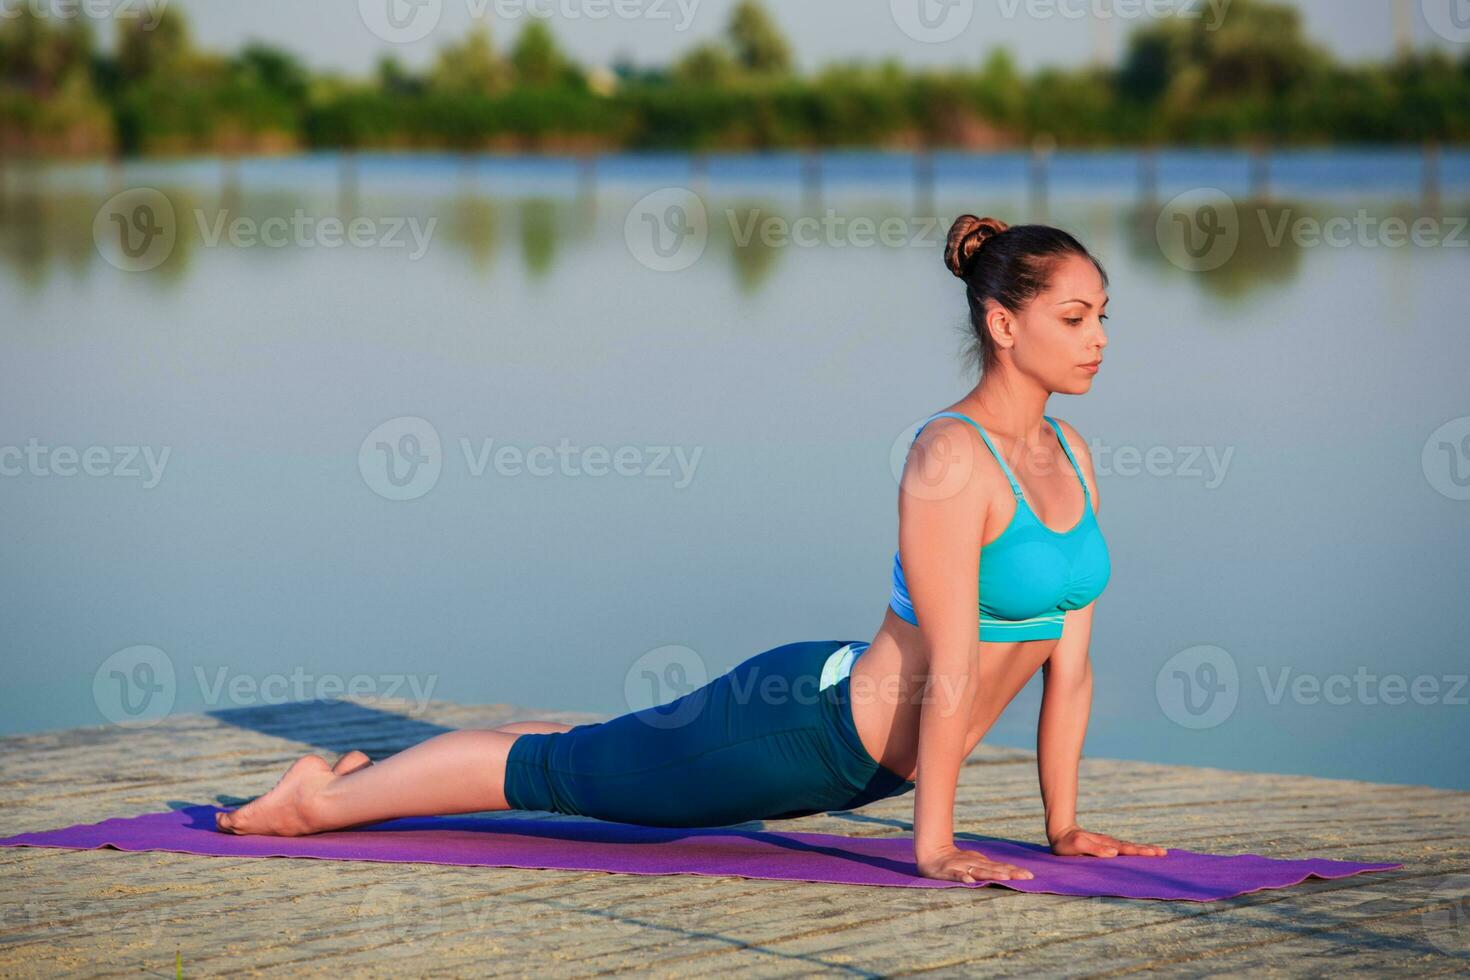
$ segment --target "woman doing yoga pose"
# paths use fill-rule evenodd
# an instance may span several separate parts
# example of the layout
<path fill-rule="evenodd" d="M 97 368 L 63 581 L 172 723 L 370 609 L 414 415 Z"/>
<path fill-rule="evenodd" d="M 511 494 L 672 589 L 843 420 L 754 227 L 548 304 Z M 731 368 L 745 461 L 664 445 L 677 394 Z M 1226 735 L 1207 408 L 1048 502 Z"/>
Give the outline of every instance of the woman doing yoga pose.
<path fill-rule="evenodd" d="M 656 826 L 715 826 L 849 809 L 915 790 L 914 840 L 917 869 L 925 877 L 966 882 L 1033 877 L 1028 870 L 954 846 L 953 813 L 960 765 L 1038 668 L 1045 677 L 1036 744 L 1046 835 L 1054 853 L 1068 855 L 1163 855 L 1164 848 L 1085 831 L 1077 823 L 1078 768 L 1091 704 L 1090 640 L 1094 606 L 1110 575 L 1109 553 L 1096 519 L 1097 487 L 1085 441 L 1071 426 L 1043 413 L 1049 395 L 1087 393 L 1103 356 L 1107 278 L 1100 264 L 1072 235 L 1055 228 L 965 215 L 953 222 L 945 251 L 945 265 L 964 282 L 981 374 L 975 389 L 919 426 L 901 476 L 892 596 L 872 641 L 825 640 L 789 643 L 757 654 L 702 687 L 664 705 L 581 726 L 532 721 L 444 733 L 372 765 L 361 752 L 350 752 L 334 766 L 311 754 L 295 762 L 271 792 L 217 820 L 220 830 L 239 834 L 302 835 L 401 817 L 512 809 L 541 810 Z"/>

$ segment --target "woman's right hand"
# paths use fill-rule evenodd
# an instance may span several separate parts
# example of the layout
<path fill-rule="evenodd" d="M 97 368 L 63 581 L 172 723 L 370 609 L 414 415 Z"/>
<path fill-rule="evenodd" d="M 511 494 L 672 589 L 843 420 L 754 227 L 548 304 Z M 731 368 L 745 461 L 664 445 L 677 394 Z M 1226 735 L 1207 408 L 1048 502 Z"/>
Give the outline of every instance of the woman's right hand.
<path fill-rule="evenodd" d="M 976 851 L 960 849 L 952 846 L 919 858 L 917 864 L 921 876 L 934 879 L 972 883 L 981 880 L 1021 880 L 1034 878 L 1033 874 L 1027 870 L 1008 863 L 992 861 Z"/>

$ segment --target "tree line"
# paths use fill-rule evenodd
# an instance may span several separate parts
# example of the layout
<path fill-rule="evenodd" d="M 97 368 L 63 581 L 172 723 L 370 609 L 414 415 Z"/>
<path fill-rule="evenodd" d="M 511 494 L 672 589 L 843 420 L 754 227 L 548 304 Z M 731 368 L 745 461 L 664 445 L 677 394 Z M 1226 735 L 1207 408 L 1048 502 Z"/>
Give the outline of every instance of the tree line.
<path fill-rule="evenodd" d="M 43 18 L 22 8 L 0 24 L 0 153 L 38 155 L 274 152 L 304 149 L 421 149 L 553 151 L 648 149 L 699 151 L 815 147 L 1011 147 L 1043 139 L 1065 146 L 1369 143 L 1465 140 L 1470 134 L 1470 50 L 1456 59 L 1437 51 L 1411 52 L 1380 63 L 1342 64 L 1306 37 L 1297 10 L 1262 0 L 1237 0 L 1215 30 L 1199 18 L 1169 18 L 1136 29 L 1117 66 L 1046 67 L 1024 74 L 1005 48 L 993 48 L 969 66 L 919 70 L 893 60 L 836 62 L 803 74 L 774 18 L 755 0 L 737 5 L 720 37 L 697 44 L 670 65 L 649 67 L 621 59 L 609 68 L 583 66 L 567 55 L 544 20 L 530 20 L 504 48 L 485 24 L 440 49 L 430 66 L 417 72 L 386 56 L 367 78 L 314 72 L 290 52 L 255 42 L 227 55 L 196 48 L 183 15 L 168 7 L 154 23 L 120 19 L 111 51 L 103 53 L 87 20 Z"/>

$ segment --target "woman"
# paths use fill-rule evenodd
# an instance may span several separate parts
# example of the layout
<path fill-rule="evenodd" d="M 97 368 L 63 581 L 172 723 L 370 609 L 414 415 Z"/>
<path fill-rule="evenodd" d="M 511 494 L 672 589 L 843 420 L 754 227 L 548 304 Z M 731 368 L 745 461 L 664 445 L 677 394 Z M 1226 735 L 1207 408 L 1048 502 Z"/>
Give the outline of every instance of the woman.
<path fill-rule="evenodd" d="M 585 726 L 530 721 L 439 735 L 372 766 L 360 751 L 347 754 L 333 767 L 314 755 L 296 761 L 272 792 L 217 821 L 221 830 L 243 834 L 299 835 L 405 816 L 535 808 L 658 826 L 713 826 L 847 809 L 915 789 L 915 859 L 922 876 L 966 882 L 1031 878 L 1030 871 L 953 845 L 953 812 L 960 765 L 1035 671 L 1044 667 L 1045 686 L 1038 733 L 1038 762 L 1047 836 L 1054 853 L 1068 855 L 1163 855 L 1166 850 L 1082 830 L 1075 815 L 1078 767 L 1091 701 L 1089 645 L 1094 602 L 1110 574 L 1108 552 L 1095 518 L 1096 483 L 1084 441 L 1072 427 L 1042 414 L 1050 393 L 1081 394 L 1089 390 L 1105 345 L 1106 275 L 1084 247 L 1063 230 L 964 215 L 947 235 L 945 265 L 964 282 L 983 377 L 969 394 L 919 427 L 901 479 L 893 592 L 880 629 L 870 643 L 833 640 L 790 643 L 756 655 L 704 686 L 665 705 Z"/>

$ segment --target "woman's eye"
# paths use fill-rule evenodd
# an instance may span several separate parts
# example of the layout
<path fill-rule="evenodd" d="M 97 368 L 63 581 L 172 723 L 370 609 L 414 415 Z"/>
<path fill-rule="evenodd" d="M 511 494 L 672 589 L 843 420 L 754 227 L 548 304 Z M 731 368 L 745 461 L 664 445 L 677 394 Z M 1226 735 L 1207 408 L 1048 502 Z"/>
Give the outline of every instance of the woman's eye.
<path fill-rule="evenodd" d="M 1066 318 L 1066 322 L 1073 325 L 1079 325 L 1083 322 L 1081 318 Z"/>
<path fill-rule="evenodd" d="M 1107 320 L 1110 318 L 1108 315 L 1104 315 L 1100 317 L 1100 320 Z"/>

